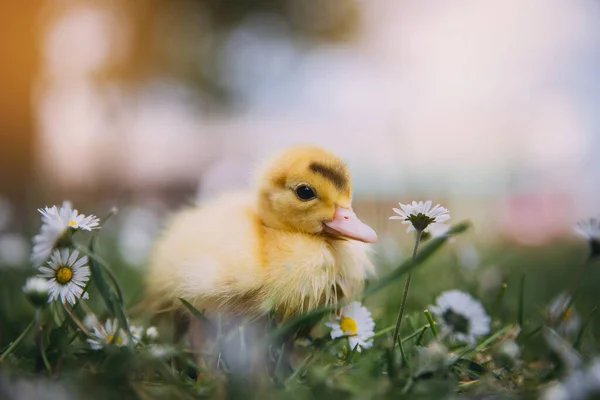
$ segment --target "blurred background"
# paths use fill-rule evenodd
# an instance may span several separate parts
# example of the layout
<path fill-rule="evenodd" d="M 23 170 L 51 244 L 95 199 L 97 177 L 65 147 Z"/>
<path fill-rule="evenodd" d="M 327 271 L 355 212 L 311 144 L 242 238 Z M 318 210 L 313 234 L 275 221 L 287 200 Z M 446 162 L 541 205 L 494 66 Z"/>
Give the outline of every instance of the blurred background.
<path fill-rule="evenodd" d="M 479 224 L 479 234 L 503 235 L 534 245 L 551 239 L 577 219 L 598 211 L 600 199 L 600 115 L 596 112 L 600 96 L 600 6 L 597 1 L 509 0 L 491 6 L 477 1 L 422 1 L 297 0 L 93 1 L 54 0 L 30 2 L 5 2 L 0 7 L 3 64 L 0 68 L 0 176 L 1 210 L 12 219 L 12 231 L 31 234 L 28 224 L 36 216 L 35 209 L 68 198 L 80 204 L 135 205 L 131 218 L 153 226 L 148 211 L 166 210 L 196 198 L 207 198 L 224 189 L 247 183 L 253 163 L 292 143 L 309 142 L 325 145 L 346 159 L 354 174 L 356 207 L 379 232 L 392 234 L 400 229 L 386 220 L 397 201 L 430 198 L 451 208 L 454 218 L 470 218 Z"/>
<path fill-rule="evenodd" d="M 526 309 L 529 330 L 545 318 L 542 311 L 583 263 L 589 253 L 584 240 L 571 240 L 573 222 L 600 213 L 600 2 L 593 0 L 418 1 L 380 0 L 97 0 L 0 1 L 0 56 L 0 252 L 0 344 L 6 344 L 20 333 L 32 311 L 19 292 L 25 277 L 34 273 L 28 262 L 31 239 L 41 224 L 36 209 L 70 199 L 82 213 L 102 216 L 115 205 L 120 212 L 102 231 L 103 254 L 126 285 L 129 306 L 139 296 L 146 256 L 166 214 L 189 202 L 208 199 L 223 190 L 249 184 L 253 165 L 292 143 L 312 142 L 328 147 L 347 161 L 353 173 L 357 214 L 378 231 L 380 239 L 376 254 L 379 271 L 383 275 L 410 254 L 413 237 L 405 233 L 405 226 L 388 219 L 396 203 L 430 199 L 450 209 L 453 222 L 469 218 L 475 226 L 416 274 L 408 307 L 419 313 L 440 291 L 458 287 L 479 295 L 490 309 L 502 282 L 508 282 L 506 317 L 515 316 L 518 281 L 527 274 Z M 380 327 L 394 323 L 402 281 L 395 287 L 369 304 Z M 583 316 L 590 313 L 597 301 L 598 268 L 589 271 L 577 304 Z"/>
<path fill-rule="evenodd" d="M 397 221 L 387 220 L 397 202 L 432 199 L 451 209 L 453 220 L 471 219 L 475 224 L 470 240 L 512 242 L 534 247 L 552 242 L 570 232 L 574 221 L 600 211 L 600 114 L 596 111 L 600 100 L 600 5 L 597 1 L 511 0 L 490 4 L 477 1 L 293 0 L 97 1 L 51 0 L 30 2 L 3 2 L 0 7 L 2 65 L 0 71 L 0 265 L 26 265 L 32 236 L 39 227 L 37 208 L 71 199 L 82 212 L 101 215 L 115 205 L 120 211 L 118 220 L 106 227 L 121 258 L 131 265 L 143 265 L 154 235 L 159 231 L 163 215 L 184 204 L 208 198 L 228 188 L 247 185 L 256 162 L 293 143 L 310 142 L 326 146 L 346 159 L 354 174 L 355 207 L 362 219 L 375 227 L 381 237 L 381 257 L 392 259 L 401 253 L 396 240 L 412 241 Z M 466 263 L 478 263 L 472 242 L 458 249 Z"/>

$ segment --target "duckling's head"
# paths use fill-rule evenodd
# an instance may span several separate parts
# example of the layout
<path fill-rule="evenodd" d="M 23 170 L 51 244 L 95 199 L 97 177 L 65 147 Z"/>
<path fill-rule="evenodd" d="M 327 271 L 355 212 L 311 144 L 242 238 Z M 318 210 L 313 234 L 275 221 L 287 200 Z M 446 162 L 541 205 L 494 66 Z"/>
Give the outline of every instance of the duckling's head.
<path fill-rule="evenodd" d="M 375 242 L 377 238 L 375 231 L 358 219 L 351 207 L 352 195 L 352 186 L 348 168 L 340 158 L 325 149 L 309 145 L 292 147 L 276 157 L 266 165 L 259 176 L 258 211 L 259 217 L 265 225 L 274 228 L 357 240 L 365 242 Z"/>

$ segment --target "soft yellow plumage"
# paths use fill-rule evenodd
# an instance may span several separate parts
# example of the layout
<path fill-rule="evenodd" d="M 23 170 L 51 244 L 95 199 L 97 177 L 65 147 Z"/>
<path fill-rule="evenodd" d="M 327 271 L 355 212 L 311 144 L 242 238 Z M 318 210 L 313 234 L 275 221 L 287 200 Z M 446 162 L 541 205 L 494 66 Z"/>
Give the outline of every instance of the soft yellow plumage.
<path fill-rule="evenodd" d="M 259 172 L 255 188 L 249 191 L 226 194 L 209 203 L 185 209 L 174 215 L 163 234 L 158 240 L 152 253 L 147 282 L 147 294 L 155 303 L 180 307 L 179 297 L 184 298 L 209 315 L 219 312 L 235 315 L 260 316 L 270 309 L 275 309 L 282 318 L 312 309 L 323 303 L 333 304 L 340 298 L 354 296 L 361 290 L 366 273 L 371 266 L 367 256 L 367 243 L 376 239 L 375 232 L 359 221 L 351 210 L 351 183 L 347 167 L 338 157 L 327 151 L 314 146 L 297 146 L 284 152 L 266 164 Z"/>

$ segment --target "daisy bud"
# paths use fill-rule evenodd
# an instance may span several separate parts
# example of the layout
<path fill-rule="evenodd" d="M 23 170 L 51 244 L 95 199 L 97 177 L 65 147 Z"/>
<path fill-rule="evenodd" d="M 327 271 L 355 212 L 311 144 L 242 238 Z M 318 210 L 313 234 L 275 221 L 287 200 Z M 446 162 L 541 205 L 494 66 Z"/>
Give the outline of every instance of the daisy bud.
<path fill-rule="evenodd" d="M 152 326 L 148 328 L 147 329 L 145 333 L 145 334 L 148 339 L 153 341 L 157 339 L 159 334 L 157 328 L 154 326 Z"/>
<path fill-rule="evenodd" d="M 83 318 L 83 323 L 85 327 L 91 330 L 99 325 L 99 322 L 97 318 L 94 314 L 88 314 Z"/>
<path fill-rule="evenodd" d="M 39 277 L 32 277 L 27 279 L 25 284 L 22 289 L 25 294 L 30 302 L 36 307 L 41 307 L 48 303 L 48 290 L 49 286 L 47 280 Z"/>

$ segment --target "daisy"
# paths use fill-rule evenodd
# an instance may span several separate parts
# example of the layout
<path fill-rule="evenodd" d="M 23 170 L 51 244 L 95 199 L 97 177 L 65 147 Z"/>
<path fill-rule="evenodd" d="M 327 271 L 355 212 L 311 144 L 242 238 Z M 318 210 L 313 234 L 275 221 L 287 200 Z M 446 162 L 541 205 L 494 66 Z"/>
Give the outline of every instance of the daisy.
<path fill-rule="evenodd" d="M 431 306 L 430 310 L 433 314 L 437 315 L 443 330 L 446 334 L 450 335 L 451 340 L 466 342 L 474 344 L 477 337 L 489 333 L 490 318 L 486 313 L 481 303 L 473 298 L 468 294 L 457 290 L 451 290 L 443 293 L 437 298 L 435 306 Z"/>
<path fill-rule="evenodd" d="M 145 335 L 148 339 L 152 340 L 156 340 L 157 339 L 159 334 L 157 329 L 155 326 L 151 326 L 146 330 Z"/>
<path fill-rule="evenodd" d="M 592 256 L 600 255 L 600 218 L 590 218 L 590 219 L 579 221 L 576 225 L 575 229 L 577 233 L 589 241 L 590 247 L 591 245 Z"/>
<path fill-rule="evenodd" d="M 87 265 L 88 259 L 86 256 L 79 258 L 79 253 L 76 249 L 70 252 L 68 249 L 60 249 L 54 251 L 51 255 L 47 266 L 39 267 L 40 277 L 49 279 L 49 302 L 56 300 L 60 297 L 63 303 L 67 302 L 74 306 L 77 299 L 81 298 L 85 284 L 89 279 L 90 271 Z"/>
<path fill-rule="evenodd" d="M 60 241 L 66 234 L 70 230 L 84 230 L 89 231 L 99 227 L 99 220 L 95 215 L 86 216 L 73 209 L 70 202 L 65 201 L 60 209 L 56 206 L 38 209 L 42 216 L 42 225 L 39 234 L 34 237 L 33 242 L 34 244 L 31 259 L 35 265 L 41 264 L 48 259 L 51 253 L 58 245 Z"/>
<path fill-rule="evenodd" d="M 133 338 L 133 340 L 135 344 L 139 343 L 144 333 L 144 328 L 141 326 L 137 326 L 129 325 L 129 328 Z"/>
<path fill-rule="evenodd" d="M 354 349 L 358 344 L 357 351 L 361 353 L 361 348 L 367 349 L 373 345 L 373 339 L 375 325 L 369 311 L 358 302 L 355 301 L 343 308 L 340 316 L 336 317 L 336 320 L 325 324 L 328 327 L 332 329 L 330 338 L 335 339 L 341 337 L 348 336 L 349 344 L 350 348 Z"/>
<path fill-rule="evenodd" d="M 97 320 L 93 327 L 93 338 L 87 339 L 88 343 L 93 350 L 98 350 L 105 347 L 109 344 L 114 344 L 120 347 L 128 345 L 129 341 L 129 337 L 125 331 L 119 328 L 118 320 L 116 318 L 111 320 L 106 320 L 104 326 L 100 325 Z M 143 328 L 139 326 L 134 326 L 130 325 L 130 332 L 131 332 L 134 344 L 139 343 L 143 332 Z"/>
<path fill-rule="evenodd" d="M 600 241 L 600 218 L 591 218 L 589 219 L 578 221 L 575 227 L 576 232 L 580 234 L 583 237 L 589 240 L 596 241 Z"/>
<path fill-rule="evenodd" d="M 571 296 L 566 293 L 561 293 L 551 303 L 547 311 L 548 320 L 553 324 L 557 324 L 557 329 L 560 333 L 570 335 L 578 332 L 581 325 L 581 317 L 570 303 L 572 300 Z"/>
<path fill-rule="evenodd" d="M 27 279 L 25 284 L 22 289 L 25 294 L 30 301 L 36 306 L 42 306 L 48 302 L 48 288 L 49 290 L 48 280 L 43 278 L 37 277 L 32 277 Z"/>
<path fill-rule="evenodd" d="M 104 326 L 98 324 L 93 327 L 93 338 L 86 339 L 88 343 L 93 350 L 99 350 L 112 343 L 120 347 L 128 344 L 129 340 L 128 336 L 121 328 L 119 330 L 118 321 L 116 318 L 112 320 L 107 319 Z"/>
<path fill-rule="evenodd" d="M 431 209 L 432 201 L 418 202 L 413 201 L 412 204 L 405 204 L 399 203 L 401 209 L 393 208 L 393 210 L 397 215 L 389 217 L 395 219 L 402 220 L 402 223 L 409 225 L 407 232 L 415 231 L 422 232 L 427 232 L 432 231 L 445 233 L 444 228 L 448 226 L 444 222 L 450 219 L 449 210 L 438 204 Z"/>

